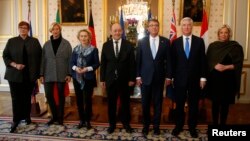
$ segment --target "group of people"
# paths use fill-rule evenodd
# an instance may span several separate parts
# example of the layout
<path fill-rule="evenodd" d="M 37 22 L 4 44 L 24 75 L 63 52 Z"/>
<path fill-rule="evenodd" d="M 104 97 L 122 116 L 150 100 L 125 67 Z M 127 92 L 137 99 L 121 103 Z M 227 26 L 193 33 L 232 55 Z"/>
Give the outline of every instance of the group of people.
<path fill-rule="evenodd" d="M 28 36 L 29 26 L 28 22 L 20 22 L 18 26 L 20 35 L 9 40 L 3 52 L 3 56 L 6 67 L 5 79 L 9 82 L 12 100 L 13 114 L 13 122 L 10 132 L 14 132 L 21 120 L 25 120 L 27 124 L 31 124 L 30 111 L 30 96 L 36 80 L 39 78 L 44 85 L 46 96 L 52 113 L 52 117 L 48 125 L 58 122 L 58 124 L 63 124 L 64 92 L 65 83 L 69 82 L 72 76 L 77 102 L 78 112 L 80 120 L 78 128 L 86 127 L 87 129 L 91 129 L 92 101 L 93 90 L 97 85 L 96 75 L 95 71 L 100 65 L 100 83 L 102 88 L 106 91 L 107 95 L 109 127 L 107 132 L 110 134 L 114 132 L 116 128 L 116 124 L 117 102 L 119 97 L 119 116 L 124 128 L 128 134 L 134 131 L 130 125 L 130 97 L 129 90 L 131 86 L 140 86 L 141 90 L 143 127 L 142 132 L 146 137 L 149 132 L 151 123 L 153 126 L 153 132 L 156 136 L 160 134 L 160 125 L 163 99 L 163 91 L 165 86 L 173 86 L 176 105 L 176 112 L 175 127 L 172 131 L 172 135 L 177 136 L 182 132 L 185 121 L 184 111 L 185 103 L 188 103 L 188 124 L 190 135 L 194 138 L 199 137 L 196 130 L 199 105 L 199 100 L 202 90 L 207 86 L 207 95 L 212 99 L 212 114 L 213 124 L 218 125 L 218 123 L 225 126 L 230 104 L 234 103 L 235 95 L 239 93 L 240 85 L 240 80 L 244 55 L 241 45 L 235 41 L 231 41 L 231 30 L 229 26 L 223 25 L 218 31 L 218 40 L 210 44 L 206 53 L 203 39 L 192 34 L 193 21 L 190 17 L 186 17 L 181 20 L 181 27 L 182 35 L 170 44 L 169 39 L 159 35 L 159 21 L 155 19 L 148 20 L 148 29 L 149 35 L 138 41 L 138 46 L 135 55 L 133 46 L 126 39 L 122 39 L 122 35 L 123 31 L 120 24 L 116 23 L 111 25 L 110 32 L 113 39 L 106 41 L 103 45 L 101 55 L 101 62 L 99 62 L 98 49 L 90 44 L 92 36 L 90 30 L 84 29 L 79 31 L 77 37 L 80 42 L 72 51 L 70 43 L 62 37 L 60 24 L 54 22 L 51 26 L 50 31 L 52 35 L 42 48 L 37 39 Z M 55 83 L 58 85 L 59 105 L 57 106 L 53 97 L 53 88 Z M 151 101 L 153 108 L 153 119 L 150 113 Z"/>

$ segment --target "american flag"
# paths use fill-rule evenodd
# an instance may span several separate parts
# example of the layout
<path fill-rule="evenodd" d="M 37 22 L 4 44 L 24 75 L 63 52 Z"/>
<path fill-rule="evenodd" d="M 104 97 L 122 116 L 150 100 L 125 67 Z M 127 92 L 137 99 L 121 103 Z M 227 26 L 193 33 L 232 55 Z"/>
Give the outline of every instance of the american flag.
<path fill-rule="evenodd" d="M 171 23 L 170 34 L 169 38 L 171 43 L 173 42 L 173 39 L 174 41 L 177 37 L 176 23 L 176 21 L 174 9 L 173 10 L 173 15 L 171 19 Z"/>

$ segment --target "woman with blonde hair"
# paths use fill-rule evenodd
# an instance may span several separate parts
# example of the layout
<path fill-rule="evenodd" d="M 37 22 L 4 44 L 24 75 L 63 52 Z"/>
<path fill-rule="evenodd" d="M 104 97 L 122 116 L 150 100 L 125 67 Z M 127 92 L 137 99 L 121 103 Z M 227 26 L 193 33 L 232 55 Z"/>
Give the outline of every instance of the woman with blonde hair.
<path fill-rule="evenodd" d="M 52 115 L 52 116 L 51 120 L 46 124 L 50 125 L 54 123 L 54 122 L 58 122 L 61 125 L 63 125 L 64 111 L 65 100 L 64 93 L 64 89 L 66 82 L 70 82 L 71 78 L 70 63 L 72 48 L 70 44 L 67 40 L 62 37 L 61 33 L 62 29 L 60 24 L 56 23 L 52 23 L 49 29 L 52 35 L 51 34 L 50 40 L 49 40 L 44 44 L 42 54 L 42 60 L 40 74 L 41 75 L 40 79 L 42 83 L 44 83 L 45 92 L 48 103 L 51 109 Z M 55 102 L 54 95 L 54 91 L 53 93 L 55 83 L 57 84 L 59 101 L 59 105 L 57 106 Z"/>
<path fill-rule="evenodd" d="M 232 36 L 231 29 L 228 25 L 224 25 L 218 29 L 218 40 L 210 44 L 207 51 L 208 71 L 209 71 L 208 76 L 208 96 L 212 101 L 212 114 L 213 124 L 216 125 L 220 124 L 225 126 L 229 110 L 229 105 L 235 103 L 235 95 L 239 95 L 241 75 L 244 56 L 242 46 L 238 42 L 230 40 L 231 36 Z"/>
<path fill-rule="evenodd" d="M 90 30 L 84 29 L 83 29 L 78 32 L 77 37 L 80 42 L 74 49 L 72 53 L 71 66 L 72 75 L 74 88 L 75 90 L 76 98 L 77 102 L 78 112 L 80 118 L 80 122 L 78 126 L 78 128 L 87 127 L 87 129 L 91 129 L 90 119 L 91 121 L 92 109 L 92 101 L 93 89 L 97 86 L 95 70 L 99 67 L 100 63 L 99 62 L 98 49 L 95 47 L 91 45 L 91 39 L 92 35 Z"/>

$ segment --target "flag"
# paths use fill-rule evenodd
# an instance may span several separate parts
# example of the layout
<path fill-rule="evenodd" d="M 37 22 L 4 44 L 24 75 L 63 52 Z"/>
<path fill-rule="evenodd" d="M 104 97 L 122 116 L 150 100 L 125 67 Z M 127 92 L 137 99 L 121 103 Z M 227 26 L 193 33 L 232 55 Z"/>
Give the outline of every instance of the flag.
<path fill-rule="evenodd" d="M 174 93 L 175 93 L 173 85 L 171 84 L 172 85 L 168 85 L 166 88 L 166 92 L 167 96 L 171 99 L 172 106 L 169 113 L 169 119 L 172 119 L 170 120 L 174 119 L 174 115 L 173 115 L 175 107 L 174 105 L 175 105 L 174 101 L 175 101 Z M 173 8 L 170 26 L 170 31 L 169 38 L 171 44 L 177 37 L 176 22 L 174 7 L 173 5 Z"/>
<path fill-rule="evenodd" d="M 208 24 L 207 15 L 205 9 L 203 9 L 203 15 L 201 27 L 200 37 L 203 38 L 205 44 L 206 50 L 208 46 Z"/>
<path fill-rule="evenodd" d="M 148 22 L 151 18 L 152 20 L 152 17 L 151 8 L 149 6 L 148 13 Z M 145 29 L 145 32 L 144 32 L 146 36 L 149 36 L 149 33 L 147 29 Z"/>
<path fill-rule="evenodd" d="M 173 39 L 174 41 L 177 37 L 176 22 L 175 13 L 173 8 L 173 14 L 171 20 L 171 25 L 169 38 L 171 43 L 173 42 Z"/>
<path fill-rule="evenodd" d="M 33 37 L 32 27 L 31 20 L 31 11 L 29 7 L 28 14 L 28 22 L 30 26 L 29 35 L 31 37 Z M 32 92 L 33 97 L 34 96 L 39 92 L 39 88 L 37 80 L 35 83 L 36 83 Z M 36 102 L 36 99 L 34 99 L 34 102 Z"/>
<path fill-rule="evenodd" d="M 148 11 L 148 22 L 152 17 L 151 8 L 149 8 Z"/>
<path fill-rule="evenodd" d="M 56 105 L 60 105 L 59 104 L 58 89 L 57 84 L 55 81 L 54 86 L 53 92 L 55 103 Z M 65 84 L 64 91 L 64 95 L 65 97 L 69 96 L 70 91 L 69 90 L 69 85 L 66 81 Z M 59 9 L 57 9 L 56 18 L 56 23 L 60 23 L 60 20 Z"/>
<path fill-rule="evenodd" d="M 59 9 L 57 9 L 56 18 L 56 23 L 60 23 L 60 20 Z"/>
<path fill-rule="evenodd" d="M 94 23 L 92 14 L 92 10 L 90 7 L 90 15 L 88 29 L 91 31 L 92 35 L 91 46 L 92 44 L 95 48 L 96 46 L 96 38 L 95 34 Z"/>
<path fill-rule="evenodd" d="M 31 20 L 31 12 L 29 7 L 28 14 L 28 21 L 30 25 L 29 36 L 32 37 L 33 37 L 32 27 Z"/>
<path fill-rule="evenodd" d="M 120 24 L 122 28 L 123 31 L 122 36 L 123 39 L 126 39 L 125 33 L 125 29 L 123 15 L 123 11 L 121 7 L 120 20 Z"/>

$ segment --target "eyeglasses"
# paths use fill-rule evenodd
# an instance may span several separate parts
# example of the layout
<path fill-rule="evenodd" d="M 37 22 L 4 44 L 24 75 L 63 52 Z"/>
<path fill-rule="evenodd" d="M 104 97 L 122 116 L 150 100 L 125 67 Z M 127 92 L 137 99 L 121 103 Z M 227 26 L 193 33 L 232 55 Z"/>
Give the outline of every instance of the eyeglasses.
<path fill-rule="evenodd" d="M 151 24 L 153 25 L 149 25 L 149 27 L 159 27 L 159 25 L 157 24 Z"/>
<path fill-rule="evenodd" d="M 23 29 L 26 30 L 29 29 L 25 26 L 20 26 L 19 29 Z"/>

